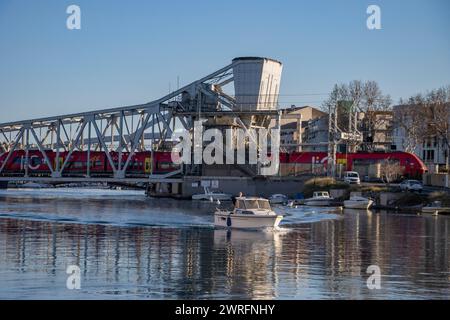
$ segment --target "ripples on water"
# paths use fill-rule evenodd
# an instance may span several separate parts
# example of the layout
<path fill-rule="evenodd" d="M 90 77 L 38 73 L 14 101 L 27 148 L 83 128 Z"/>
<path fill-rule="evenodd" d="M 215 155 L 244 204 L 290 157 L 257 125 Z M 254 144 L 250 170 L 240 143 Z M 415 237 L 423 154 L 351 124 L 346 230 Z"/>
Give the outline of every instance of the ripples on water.
<path fill-rule="evenodd" d="M 54 190 L 18 190 L 0 191 L 0 298 L 12 299 L 62 298 L 67 299 L 147 299 L 208 299 L 212 298 L 239 299 L 421 299 L 429 298 L 448 299 L 450 294 L 449 217 L 438 217 L 347 211 L 342 215 L 319 208 L 276 208 L 286 216 L 279 231 L 264 231 L 214 230 L 212 212 L 215 206 L 208 203 L 145 198 L 142 192 L 94 190 L 58 189 Z M 81 290 L 66 290 L 66 267 L 73 264 L 80 266 L 82 274 Z M 366 268 L 373 264 L 380 265 L 382 276 L 381 290 L 368 290 Z"/>

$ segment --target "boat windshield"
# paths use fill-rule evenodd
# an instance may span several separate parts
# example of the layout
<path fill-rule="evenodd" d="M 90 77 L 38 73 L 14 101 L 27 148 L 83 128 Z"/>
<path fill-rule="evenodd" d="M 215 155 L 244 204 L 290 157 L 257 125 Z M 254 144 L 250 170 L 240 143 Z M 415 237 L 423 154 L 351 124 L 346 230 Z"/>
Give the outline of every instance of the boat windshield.
<path fill-rule="evenodd" d="M 316 192 L 315 195 L 317 197 L 329 197 L 329 196 L 328 192 Z"/>
<path fill-rule="evenodd" d="M 238 209 L 262 209 L 271 210 L 270 206 L 269 201 L 265 200 L 255 199 L 248 199 L 246 200 L 238 200 L 236 203 L 235 207 Z"/>
<path fill-rule="evenodd" d="M 263 200 L 258 200 L 258 204 L 260 209 L 262 209 L 271 210 L 270 206 L 269 201 Z"/>

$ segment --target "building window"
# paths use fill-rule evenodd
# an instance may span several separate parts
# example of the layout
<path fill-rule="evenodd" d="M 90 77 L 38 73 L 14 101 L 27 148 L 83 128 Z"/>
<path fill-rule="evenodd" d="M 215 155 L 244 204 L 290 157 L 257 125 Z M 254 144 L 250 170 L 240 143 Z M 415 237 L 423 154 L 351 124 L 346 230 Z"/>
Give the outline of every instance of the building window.
<path fill-rule="evenodd" d="M 424 160 L 431 161 L 435 162 L 433 161 L 435 160 L 434 157 L 434 150 L 427 150 L 425 151 L 424 149 Z"/>

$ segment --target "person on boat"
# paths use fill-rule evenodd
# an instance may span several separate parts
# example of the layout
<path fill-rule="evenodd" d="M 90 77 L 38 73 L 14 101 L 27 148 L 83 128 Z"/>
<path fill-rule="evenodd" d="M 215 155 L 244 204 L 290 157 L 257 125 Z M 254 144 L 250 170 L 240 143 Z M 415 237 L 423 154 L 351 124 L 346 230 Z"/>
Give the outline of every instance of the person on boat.
<path fill-rule="evenodd" d="M 233 207 L 237 206 L 236 205 L 236 198 L 237 197 L 233 198 Z M 242 197 L 243 195 L 243 193 L 241 192 L 239 192 L 238 197 Z"/>

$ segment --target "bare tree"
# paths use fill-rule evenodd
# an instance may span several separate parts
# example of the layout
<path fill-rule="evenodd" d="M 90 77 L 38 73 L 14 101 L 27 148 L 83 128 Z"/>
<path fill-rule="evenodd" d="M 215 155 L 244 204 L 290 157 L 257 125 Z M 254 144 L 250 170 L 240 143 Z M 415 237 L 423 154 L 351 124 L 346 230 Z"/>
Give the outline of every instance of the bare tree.
<path fill-rule="evenodd" d="M 446 170 L 448 173 L 449 167 L 450 137 L 450 86 L 449 86 L 430 91 L 426 97 L 427 113 L 430 130 L 430 135 L 435 136 L 439 142 L 441 142 L 445 150 L 445 158 Z"/>
<path fill-rule="evenodd" d="M 345 101 L 349 99 L 349 95 L 348 86 L 345 84 L 335 84 L 332 90 L 329 95 L 327 100 L 325 100 L 322 106 L 323 110 L 326 112 L 332 107 L 336 106 L 337 105 L 339 101 Z"/>
<path fill-rule="evenodd" d="M 422 143 L 424 138 L 427 134 L 427 125 L 423 118 L 424 112 L 424 105 L 419 103 L 414 103 L 411 101 L 407 102 L 401 101 L 401 105 L 396 108 L 394 112 L 394 124 L 397 129 L 401 131 L 400 136 L 402 136 L 402 149 L 407 152 L 415 153 L 418 145 Z"/>
<path fill-rule="evenodd" d="M 336 84 L 330 94 L 327 100 L 323 103 L 323 108 L 327 110 L 332 106 L 336 106 L 343 102 L 348 102 L 346 107 L 339 112 L 341 115 L 338 120 L 341 129 L 345 130 L 350 127 L 349 118 L 347 113 L 353 111 L 357 111 L 364 114 L 364 126 L 360 127 L 364 130 L 365 142 L 365 149 L 373 150 L 376 143 L 374 138 L 375 134 L 387 126 L 388 117 L 380 117 L 380 112 L 387 111 L 391 111 L 391 105 L 392 101 L 389 95 L 384 95 L 381 90 L 377 82 L 373 81 L 362 82 L 361 80 L 354 80 L 347 84 Z"/>
<path fill-rule="evenodd" d="M 446 170 L 449 171 L 450 135 L 450 86 L 449 86 L 430 91 L 426 95 L 418 94 L 408 99 L 408 101 L 401 101 L 402 106 L 396 109 L 396 123 L 398 127 L 402 129 L 405 136 L 403 146 L 405 151 L 414 152 L 417 145 L 428 139 L 436 139 L 439 144 L 445 149 L 444 153 L 445 157 Z"/>
<path fill-rule="evenodd" d="M 413 96 L 406 100 L 400 99 L 399 106 L 395 108 L 394 117 L 395 126 L 402 131 L 399 135 L 402 136 L 402 147 L 404 151 L 415 153 L 417 146 L 423 142 L 425 137 L 429 134 L 427 121 L 425 121 L 425 115 L 427 111 L 425 103 L 425 98 L 420 94 Z"/>
<path fill-rule="evenodd" d="M 393 182 L 399 179 L 402 173 L 402 169 L 398 161 L 395 161 L 391 159 L 384 160 L 381 166 L 382 170 L 381 171 L 383 181 L 388 185 Z"/>

